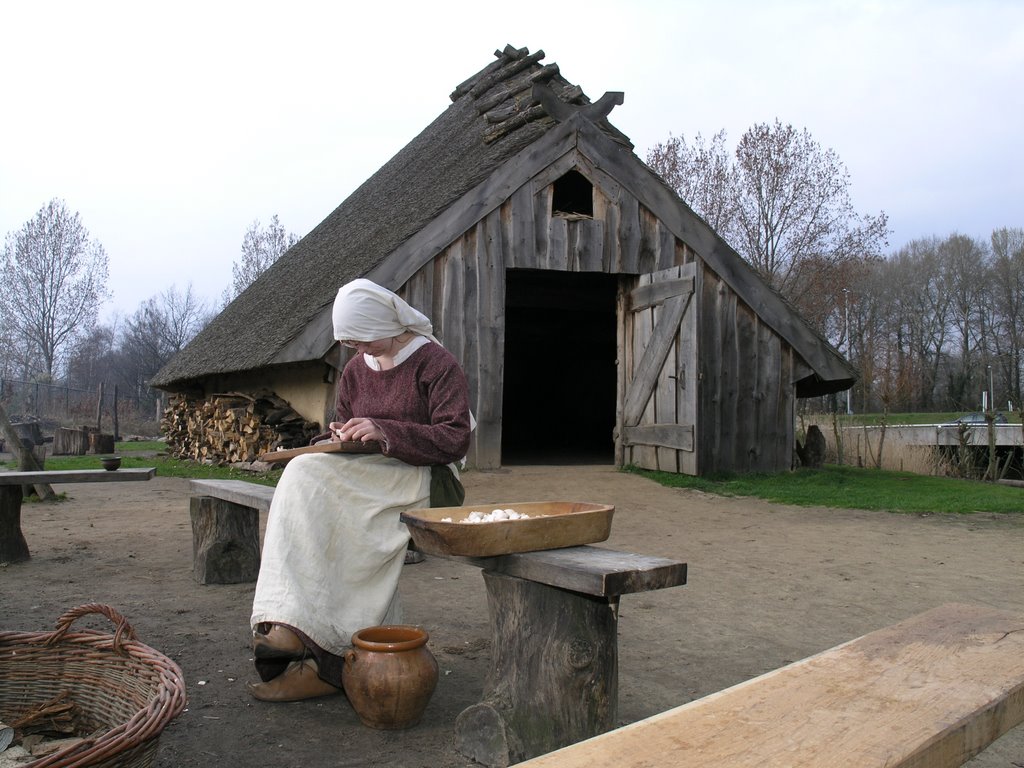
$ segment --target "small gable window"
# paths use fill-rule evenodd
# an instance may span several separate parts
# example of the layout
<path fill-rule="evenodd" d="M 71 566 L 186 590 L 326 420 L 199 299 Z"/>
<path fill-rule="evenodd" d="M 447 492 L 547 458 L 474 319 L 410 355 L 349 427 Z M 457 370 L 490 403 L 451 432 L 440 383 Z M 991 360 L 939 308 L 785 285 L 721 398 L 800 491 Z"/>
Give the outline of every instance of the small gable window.
<path fill-rule="evenodd" d="M 588 179 L 576 170 L 570 170 L 554 182 L 552 198 L 552 215 L 593 217 L 593 185 Z"/>

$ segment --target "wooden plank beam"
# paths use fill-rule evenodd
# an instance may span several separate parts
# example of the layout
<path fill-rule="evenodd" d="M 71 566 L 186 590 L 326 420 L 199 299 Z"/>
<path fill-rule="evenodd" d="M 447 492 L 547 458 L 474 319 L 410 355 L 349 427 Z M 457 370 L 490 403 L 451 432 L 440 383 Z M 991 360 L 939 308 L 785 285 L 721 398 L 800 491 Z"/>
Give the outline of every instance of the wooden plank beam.
<path fill-rule="evenodd" d="M 152 479 L 155 474 L 155 468 L 136 468 L 111 471 L 101 469 L 97 470 L 65 470 L 21 471 L 0 473 L 0 485 L 28 485 L 95 482 L 143 481 Z"/>
<path fill-rule="evenodd" d="M 639 311 L 658 304 L 662 304 L 670 298 L 677 296 L 686 296 L 694 292 L 695 279 L 692 275 L 655 282 L 635 288 L 630 295 L 632 311 Z"/>
<path fill-rule="evenodd" d="M 240 505 L 257 509 L 263 511 L 268 511 L 275 491 L 274 487 L 261 485 L 242 480 L 190 480 L 190 490 L 193 495 L 214 497 Z"/>
<path fill-rule="evenodd" d="M 590 546 L 580 546 L 559 549 L 513 554 L 490 558 L 452 558 L 465 560 L 483 569 L 582 593 L 606 597 L 652 590 L 686 584 L 687 564 L 669 559 L 611 550 Z"/>
<path fill-rule="evenodd" d="M 950 603 L 822 653 L 661 714 L 520 764 L 525 768 L 648 768 L 686 765 L 690 768 L 804 768 L 845 765 L 866 768 L 953 768 L 967 761 L 1004 733 L 1024 721 L 1024 615 L 971 605 Z"/>
<path fill-rule="evenodd" d="M 624 445 L 653 445 L 686 451 L 694 451 L 694 424 L 673 424 L 653 424 L 632 427 L 628 426 L 623 427 L 622 438 Z"/>

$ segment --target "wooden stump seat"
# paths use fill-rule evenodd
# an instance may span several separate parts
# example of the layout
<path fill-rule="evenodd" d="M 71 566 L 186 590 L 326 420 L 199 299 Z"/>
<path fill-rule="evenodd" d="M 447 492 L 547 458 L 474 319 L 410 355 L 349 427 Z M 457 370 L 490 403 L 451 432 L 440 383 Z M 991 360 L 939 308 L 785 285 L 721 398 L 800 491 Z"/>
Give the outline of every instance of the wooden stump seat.
<path fill-rule="evenodd" d="M 844 765 L 859 768 L 951 768 L 961 765 L 1024 719 L 1024 615 L 974 605 L 948 604 L 669 711 L 522 763 L 522 768 L 808 768 Z"/>
<path fill-rule="evenodd" d="M 482 701 L 465 709 L 455 721 L 456 749 L 479 764 L 503 767 L 607 731 L 616 725 L 618 705 L 618 607 L 620 595 L 685 585 L 688 566 L 678 561 L 589 546 L 582 546 L 485 558 L 450 558 L 481 568 L 487 592 L 491 634 L 491 661 Z M 244 575 L 235 552 L 257 552 L 250 581 L 258 574 L 258 513 L 269 508 L 274 489 L 243 481 L 193 480 L 191 505 L 194 539 L 194 575 L 203 583 L 225 583 L 225 571 L 233 578 Z M 237 519 L 231 524 L 219 518 L 232 516 Z"/>

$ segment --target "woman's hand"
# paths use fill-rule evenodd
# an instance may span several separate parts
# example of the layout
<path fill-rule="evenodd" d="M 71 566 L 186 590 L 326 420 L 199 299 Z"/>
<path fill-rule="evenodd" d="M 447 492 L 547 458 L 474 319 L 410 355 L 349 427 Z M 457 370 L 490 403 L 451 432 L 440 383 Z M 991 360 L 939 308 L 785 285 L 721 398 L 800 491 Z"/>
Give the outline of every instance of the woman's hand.
<path fill-rule="evenodd" d="M 331 441 L 359 441 L 382 440 L 383 435 L 371 419 L 363 417 L 355 417 L 343 423 L 337 422 L 331 422 L 329 426 L 332 432 Z"/>

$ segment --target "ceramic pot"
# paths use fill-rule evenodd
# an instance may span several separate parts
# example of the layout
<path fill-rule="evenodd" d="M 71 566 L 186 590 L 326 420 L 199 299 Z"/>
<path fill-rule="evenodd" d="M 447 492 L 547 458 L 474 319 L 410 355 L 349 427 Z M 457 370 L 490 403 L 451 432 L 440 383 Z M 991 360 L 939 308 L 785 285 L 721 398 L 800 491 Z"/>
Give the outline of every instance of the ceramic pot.
<path fill-rule="evenodd" d="M 110 457 L 105 457 L 101 458 L 101 464 L 104 469 L 110 471 L 117 470 L 121 464 L 121 458 L 117 456 Z"/>
<path fill-rule="evenodd" d="M 419 627 L 400 625 L 366 627 L 352 635 L 353 648 L 346 653 L 342 679 L 344 691 L 363 725 L 380 729 L 400 729 L 414 726 L 420 721 L 436 685 L 438 677 L 438 664 L 426 644 L 430 635 Z"/>

